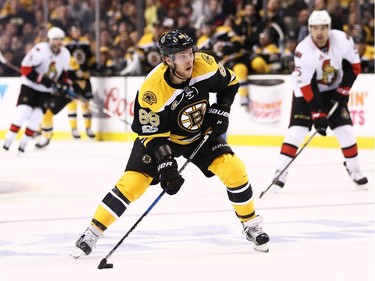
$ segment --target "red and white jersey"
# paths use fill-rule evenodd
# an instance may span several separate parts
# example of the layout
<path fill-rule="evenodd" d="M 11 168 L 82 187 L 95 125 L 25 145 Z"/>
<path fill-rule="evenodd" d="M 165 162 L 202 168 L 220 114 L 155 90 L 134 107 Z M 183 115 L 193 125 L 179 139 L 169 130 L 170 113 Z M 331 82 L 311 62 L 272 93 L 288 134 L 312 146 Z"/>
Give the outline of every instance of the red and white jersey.
<path fill-rule="evenodd" d="M 70 59 L 71 55 L 67 48 L 62 46 L 57 54 L 53 53 L 49 43 L 47 42 L 42 42 L 35 45 L 26 55 L 22 60 L 21 67 L 28 68 L 33 68 L 40 75 L 45 75 L 56 82 L 64 71 L 68 71 Z M 30 80 L 26 76 L 22 75 L 21 80 L 22 84 L 26 85 L 38 91 L 45 92 L 51 92 L 52 90 L 39 83 Z"/>
<path fill-rule="evenodd" d="M 342 64 L 343 60 L 347 60 L 351 64 L 355 74 L 360 74 L 360 58 L 354 44 L 352 38 L 347 36 L 344 32 L 337 30 L 329 30 L 328 49 L 325 53 L 314 44 L 310 35 L 308 36 L 297 45 L 294 57 L 295 65 L 295 69 L 292 75 L 293 90 L 296 97 L 300 97 L 304 96 L 307 100 L 311 99 L 313 95 L 311 85 L 314 84 L 313 87 L 318 87 L 320 93 L 326 91 L 333 90 L 337 88 L 341 82 L 343 77 L 343 71 Z"/>

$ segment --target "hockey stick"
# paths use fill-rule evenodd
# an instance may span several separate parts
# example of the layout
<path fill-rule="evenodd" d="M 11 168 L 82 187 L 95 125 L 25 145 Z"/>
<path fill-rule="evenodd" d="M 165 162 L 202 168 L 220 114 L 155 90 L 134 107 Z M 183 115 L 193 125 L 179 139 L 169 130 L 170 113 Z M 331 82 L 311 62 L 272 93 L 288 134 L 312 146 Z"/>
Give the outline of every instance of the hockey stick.
<path fill-rule="evenodd" d="M 19 73 L 20 73 L 20 68 L 7 61 L 5 57 L 3 55 L 0 49 L 0 62 L 5 65 L 7 66 L 13 70 Z"/>
<path fill-rule="evenodd" d="M 88 104 L 90 109 L 95 112 L 98 113 L 100 110 L 100 106 L 90 100 L 80 95 L 69 89 L 65 89 L 64 91 L 68 97 L 69 98 L 73 100 L 76 99 L 84 103 L 86 103 Z M 105 108 L 103 108 L 101 109 L 103 113 L 111 117 L 116 117 L 127 125 L 131 126 L 131 123 L 126 120 L 115 114 L 109 110 Z M 54 91 L 57 91 L 58 93 L 58 87 L 54 87 Z"/>
<path fill-rule="evenodd" d="M 310 142 L 318 132 L 316 129 L 315 131 L 300 149 L 298 152 L 288 164 L 279 174 L 276 178 L 274 178 L 271 184 L 263 191 L 261 193 L 259 197 L 259 199 L 263 197 L 264 195 L 272 186 L 287 169 L 298 156 Z M 327 118 L 331 117 L 332 115 L 335 111 L 338 106 L 338 102 L 336 101 L 335 101 L 327 116 Z"/>
<path fill-rule="evenodd" d="M 163 190 L 148 208 L 143 214 L 130 229 L 115 246 L 106 256 L 106 257 L 101 260 L 98 266 L 98 269 L 111 268 L 113 268 L 113 263 L 108 264 L 107 261 L 108 259 L 123 242 L 128 236 L 137 226 L 144 217 L 148 214 L 164 195 L 165 194 L 167 190 Z M 191 154 L 179 171 L 180 175 L 183 171 L 192 160 L 197 153 L 208 139 L 211 133 L 211 130 L 209 129 L 195 149 Z"/>

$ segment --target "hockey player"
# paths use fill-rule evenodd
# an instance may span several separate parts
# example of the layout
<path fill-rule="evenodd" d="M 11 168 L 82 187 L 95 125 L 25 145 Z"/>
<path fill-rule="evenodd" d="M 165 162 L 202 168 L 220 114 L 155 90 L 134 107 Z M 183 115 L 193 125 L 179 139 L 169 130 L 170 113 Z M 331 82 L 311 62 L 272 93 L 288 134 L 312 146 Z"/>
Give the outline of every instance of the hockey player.
<path fill-rule="evenodd" d="M 90 71 L 94 69 L 97 66 L 95 57 L 91 50 L 90 44 L 87 38 L 81 35 L 81 27 L 79 24 L 71 25 L 70 32 L 70 36 L 66 44 L 67 48 L 78 63 L 81 71 L 75 71 L 74 83 L 73 86 L 75 91 L 82 94 L 87 100 L 91 100 L 93 97 L 92 88 L 90 80 Z M 77 128 L 77 101 L 75 100 L 70 103 L 67 106 L 69 121 L 72 131 L 72 136 L 77 139 L 81 138 Z M 86 135 L 90 138 L 95 138 L 95 135 L 92 131 L 91 127 L 92 113 L 88 103 L 80 102 L 81 104 L 82 113 L 85 125 Z"/>
<path fill-rule="evenodd" d="M 209 127 L 213 130 L 211 136 L 192 160 L 205 176 L 210 177 L 217 175 L 226 187 L 228 196 L 237 216 L 243 225 L 243 231 L 247 239 L 255 244 L 257 250 L 267 252 L 269 237 L 261 229 L 262 218 L 255 213 L 253 194 L 245 166 L 220 135 L 227 131 L 230 109 L 239 85 L 234 73 L 216 62 L 213 57 L 204 53 L 197 53 L 192 39 L 180 30 L 172 30 L 159 38 L 159 48 L 164 62 L 154 68 L 147 76 L 135 99 L 134 118 L 132 129 L 138 136 L 135 141 L 124 173 L 115 186 L 103 199 L 96 211 L 87 230 L 77 240 L 73 256 L 77 258 L 83 254 L 90 254 L 98 239 L 108 227 L 122 215 L 131 203 L 140 197 L 150 185 L 159 182 L 169 195 L 177 194 L 185 180 L 178 172 L 178 166 L 175 158 L 181 156 L 188 157 L 200 141 Z M 209 92 L 217 92 L 217 103 L 209 105 Z"/>
<path fill-rule="evenodd" d="M 77 73 L 82 73 L 80 66 L 74 57 L 71 57 L 69 65 L 68 76 L 71 81 L 74 92 L 77 96 L 75 97 L 69 95 L 64 87 L 60 89 L 57 94 L 52 97 L 48 105 L 48 107 L 43 117 L 41 124 L 41 136 L 35 145 L 38 148 L 43 148 L 49 145 L 52 137 L 53 131 L 53 119 L 54 115 L 58 114 L 65 106 L 69 104 L 76 103 L 76 99 L 82 100 L 84 104 L 89 104 L 89 99 L 92 98 L 91 92 L 84 92 L 79 85 L 81 79 L 76 77 L 78 77 Z"/>
<path fill-rule="evenodd" d="M 352 39 L 343 32 L 336 30 L 330 30 L 332 20 L 326 10 L 312 12 L 308 21 L 309 35 L 297 45 L 294 58 L 296 68 L 292 74 L 292 80 L 294 93 L 292 104 L 290 124 L 282 145 L 273 183 L 276 191 L 284 186 L 287 175 L 286 171 L 279 176 L 280 173 L 295 156 L 299 146 L 313 125 L 319 134 L 326 136 L 327 126 L 332 129 L 340 145 L 345 160 L 344 164 L 352 180 L 360 187 L 369 181 L 361 174 L 359 165 L 357 144 L 347 103 L 348 103 L 350 89 L 357 76 L 361 71 L 360 60 Z M 328 120 L 327 113 L 333 105 L 331 101 L 339 101 L 338 107 Z"/>
<path fill-rule="evenodd" d="M 65 84 L 69 85 L 69 80 L 67 74 L 69 65 L 70 55 L 69 51 L 63 46 L 63 41 L 65 34 L 59 27 L 53 27 L 48 30 L 47 37 L 50 42 L 42 42 L 35 45 L 26 55 L 21 64 L 21 87 L 16 109 L 15 116 L 12 121 L 10 128 L 5 137 L 5 142 L 3 146 L 4 150 L 9 150 L 11 144 L 26 120 L 27 122 L 25 132 L 21 139 L 18 151 L 23 153 L 27 144 L 34 136 L 37 130 L 51 98 L 52 87 L 57 84 L 63 85 Z"/>

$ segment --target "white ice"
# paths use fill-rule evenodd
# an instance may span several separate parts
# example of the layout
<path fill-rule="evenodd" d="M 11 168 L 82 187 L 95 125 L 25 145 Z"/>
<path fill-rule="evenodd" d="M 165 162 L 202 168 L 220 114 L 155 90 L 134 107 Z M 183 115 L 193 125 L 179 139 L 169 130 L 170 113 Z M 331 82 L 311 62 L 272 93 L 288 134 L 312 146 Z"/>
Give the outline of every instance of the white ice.
<path fill-rule="evenodd" d="M 134 281 L 257 280 L 261 281 L 278 280 L 298 281 L 303 280 L 375 281 L 375 209 L 374 183 L 375 163 L 374 150 L 360 150 L 361 171 L 369 178 L 368 191 L 358 191 L 349 178 L 342 164 L 343 160 L 339 149 L 322 149 L 307 147 L 291 166 L 285 189 L 277 194 L 269 192 L 261 199 L 257 199 L 260 193 L 271 183 L 279 147 L 232 147 L 246 164 L 254 191 L 257 213 L 264 218 L 263 228 L 270 236 L 270 253 L 254 252 L 252 245 L 243 238 L 241 227 L 227 199 L 226 190 L 216 178 L 206 179 L 193 164 L 189 164 L 183 174 L 186 180 L 182 190 L 175 196 L 165 195 L 108 260 L 115 268 L 100 270 L 96 267 L 151 204 L 161 191 L 160 185 L 151 187 L 141 199 L 135 202 L 117 222 L 110 227 L 90 256 L 75 260 L 69 255 L 79 234 L 86 228 L 97 206 L 103 197 L 114 185 L 123 172 L 131 147 L 131 143 L 117 142 L 93 142 L 82 140 L 78 141 L 52 141 L 48 148 L 38 152 L 31 145 L 23 156 L 17 156 L 15 142 L 9 152 L 0 152 L 0 281 L 25 280 L 125 280 Z"/>

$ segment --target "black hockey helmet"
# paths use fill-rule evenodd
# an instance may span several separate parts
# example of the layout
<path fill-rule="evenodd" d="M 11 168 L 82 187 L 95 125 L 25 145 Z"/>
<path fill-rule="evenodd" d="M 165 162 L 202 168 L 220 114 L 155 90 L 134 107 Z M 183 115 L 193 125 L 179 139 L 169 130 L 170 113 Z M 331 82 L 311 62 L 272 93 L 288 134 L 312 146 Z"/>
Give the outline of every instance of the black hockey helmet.
<path fill-rule="evenodd" d="M 164 34 L 159 40 L 158 44 L 160 53 L 161 53 L 162 57 L 172 55 L 178 52 L 180 52 L 190 48 L 196 49 L 192 38 L 185 33 L 180 30 L 176 29 L 171 31 Z"/>

